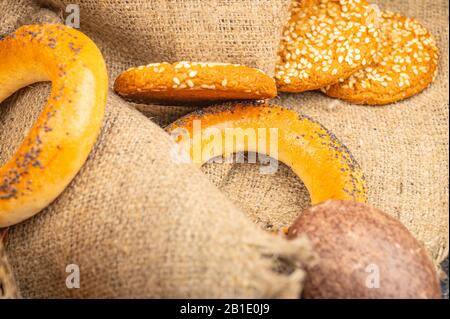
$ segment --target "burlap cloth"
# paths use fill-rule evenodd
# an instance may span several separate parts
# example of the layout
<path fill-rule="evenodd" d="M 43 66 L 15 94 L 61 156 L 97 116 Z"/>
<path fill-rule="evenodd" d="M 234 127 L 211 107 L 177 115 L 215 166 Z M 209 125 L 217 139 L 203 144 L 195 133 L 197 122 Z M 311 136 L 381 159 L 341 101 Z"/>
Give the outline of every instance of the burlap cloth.
<path fill-rule="evenodd" d="M 347 145 L 362 167 L 368 182 L 370 203 L 397 218 L 424 244 L 438 265 L 448 254 L 449 234 L 448 178 L 449 116 L 449 63 L 448 1 L 443 0 L 437 1 L 410 0 L 406 1 L 376 1 L 371 2 L 378 4 L 381 9 L 389 9 L 420 20 L 436 37 L 440 52 L 439 71 L 435 82 L 421 94 L 396 104 L 383 107 L 370 107 L 353 105 L 329 98 L 318 92 L 310 92 L 298 94 L 281 94 L 275 102 L 295 109 L 311 116 L 333 131 L 343 143 Z M 242 164 L 229 165 L 211 164 L 203 168 L 213 182 L 241 207 L 265 225 L 276 227 L 289 224 L 303 207 L 308 204 L 306 190 L 290 170 L 284 167 L 273 176 L 261 176 L 256 165 Z"/>
<path fill-rule="evenodd" d="M 304 275 L 302 265 L 312 259 L 307 241 L 303 239 L 291 243 L 280 236 L 266 232 L 258 227 L 209 182 L 206 176 L 191 164 L 180 164 L 173 160 L 174 143 L 168 134 L 117 96 L 111 91 L 108 97 L 104 126 L 96 145 L 82 169 L 70 185 L 56 201 L 35 217 L 11 228 L 8 237 L 7 248 L 11 264 L 21 292 L 26 297 L 176 297 L 180 298 L 219 297 L 251 298 L 298 297 Z M 49 93 L 49 85 L 40 83 L 22 90 L 3 103 L 0 112 L 0 163 L 4 163 L 11 155 L 39 113 Z M 3 21 L 1 32 L 12 30 L 25 23 L 58 21 L 58 16 L 30 1 L 15 3 L 0 1 L 0 12 L 11 19 Z M 65 283 L 69 275 L 78 275 L 65 268 L 73 264 L 78 267 L 80 287 L 69 289 Z M 69 287 L 78 280 L 70 276 Z"/>
<path fill-rule="evenodd" d="M 173 164 L 166 156 L 171 143 L 161 130 L 128 106 L 135 107 L 158 124 L 165 125 L 195 108 L 184 106 L 158 106 L 127 103 L 110 93 L 103 132 L 90 158 L 69 188 L 47 209 L 34 218 L 11 229 L 7 248 L 17 281 L 24 296 L 72 296 L 229 297 L 294 297 L 300 289 L 301 270 L 279 274 L 279 260 L 291 262 L 309 259 L 308 249 L 302 241 L 290 245 L 257 229 L 235 206 L 239 207 L 265 228 L 274 229 L 288 225 L 308 202 L 306 190 L 289 169 L 282 165 L 275 175 L 260 175 L 256 164 L 206 164 L 202 170 L 223 193 L 218 192 L 193 168 Z M 400 219 L 426 247 L 437 263 L 448 254 L 448 3 L 444 1 L 410 1 L 380 1 L 380 5 L 420 19 L 436 36 L 441 50 L 440 71 L 434 84 L 422 94 L 397 104 L 379 108 L 356 106 L 333 100 L 315 92 L 293 95 L 283 94 L 275 101 L 313 116 L 334 132 L 350 149 L 365 171 L 370 190 L 369 197 L 371 203 Z M 81 27 L 101 48 L 108 65 L 111 85 L 118 73 L 129 66 L 164 60 L 213 60 L 249 64 L 271 72 L 279 34 L 277 22 L 283 21 L 286 1 L 147 1 L 137 0 L 120 4 L 110 1 L 65 1 L 81 4 Z M 48 93 L 48 86 L 39 84 L 16 95 L 0 107 L 0 164 L 8 158 L 33 120 Z M 10 1 L 0 0 L 0 11 L 7 19 L 0 22 L 0 32 L 10 31 L 22 24 L 56 20 L 56 16 L 30 0 Z M 82 289 L 66 289 L 65 284 L 65 265 L 80 264 Z M 56 13 L 64 13 L 64 1 L 44 1 Z M 207 31 L 204 39 L 198 35 Z"/>
<path fill-rule="evenodd" d="M 443 0 L 437 1 L 410 0 L 406 1 L 377 1 L 370 1 L 378 4 L 381 9 L 389 9 L 420 20 L 436 37 L 440 51 L 439 72 L 435 81 L 427 90 L 416 96 L 396 104 L 383 107 L 370 107 L 353 105 L 326 97 L 317 91 L 299 94 L 280 94 L 280 98 L 276 102 L 312 116 L 337 135 L 342 142 L 347 145 L 361 166 L 367 178 L 370 203 L 397 218 L 424 244 L 438 265 L 448 254 L 449 240 L 449 191 L 448 187 L 449 169 L 448 163 L 449 153 L 449 58 L 448 1 Z M 290 170 L 280 170 L 275 178 L 267 177 L 262 179 L 256 168 L 248 165 L 228 167 L 217 165 L 204 168 L 214 182 L 242 207 L 265 222 L 282 225 L 293 220 L 301 208 L 309 203 L 300 200 L 299 192 L 306 195 L 306 191 Z"/>
<path fill-rule="evenodd" d="M 0 230 L 0 299 L 11 298 L 17 298 L 18 294 L 16 286 L 10 266 L 7 260 L 6 253 L 3 246 L 2 233 Z"/>
<path fill-rule="evenodd" d="M 440 53 L 438 76 L 430 88 L 416 96 L 398 103 L 382 107 L 357 106 L 329 98 L 318 92 L 309 92 L 298 94 L 280 94 L 274 102 L 291 107 L 316 119 L 333 132 L 347 145 L 365 172 L 369 188 L 369 202 L 397 218 L 423 243 L 438 265 L 448 255 L 449 239 L 448 189 L 449 105 L 449 64 L 448 1 L 425 1 L 419 0 L 397 1 L 378 0 L 373 2 L 383 9 L 389 9 L 420 20 L 436 37 Z M 276 228 L 289 225 L 303 208 L 309 204 L 308 194 L 301 181 L 283 164 L 275 175 L 261 175 L 256 164 L 207 164 L 202 169 L 215 184 L 254 219 L 267 228 Z M 193 108 L 151 106 L 139 104 L 136 108 L 163 126 L 189 111 Z"/>

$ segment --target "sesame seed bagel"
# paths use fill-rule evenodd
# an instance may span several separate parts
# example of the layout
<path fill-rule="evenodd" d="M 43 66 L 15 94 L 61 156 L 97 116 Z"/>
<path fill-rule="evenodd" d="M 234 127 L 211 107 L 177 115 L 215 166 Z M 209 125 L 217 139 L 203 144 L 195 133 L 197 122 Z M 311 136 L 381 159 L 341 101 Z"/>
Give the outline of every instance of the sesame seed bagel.
<path fill-rule="evenodd" d="M 382 47 L 380 51 L 381 56 L 375 64 L 357 72 L 344 81 L 323 89 L 327 95 L 359 104 L 380 105 L 391 103 L 407 98 L 420 92 L 432 83 L 437 73 L 438 57 L 438 49 L 434 38 L 417 20 L 405 17 L 399 14 L 387 11 L 382 13 L 380 21 L 383 36 Z"/>
<path fill-rule="evenodd" d="M 313 204 L 319 203 L 328 199 L 352 200 L 366 203 L 366 183 L 360 167 L 346 147 L 330 132 L 317 122 L 304 115 L 300 115 L 294 111 L 281 106 L 252 102 L 245 103 L 240 102 L 206 108 L 187 115 L 168 126 L 166 129 L 195 164 L 200 165 L 217 156 L 225 156 L 240 152 L 255 152 L 269 155 L 276 160 L 280 160 L 291 168 L 304 183 L 309 192 Z M 202 126 L 201 131 L 197 131 L 198 125 Z M 276 134 L 271 131 L 266 131 L 272 129 L 276 130 Z M 258 143 L 249 143 L 253 140 Z"/>
<path fill-rule="evenodd" d="M 379 44 L 379 33 L 377 25 L 377 12 L 364 0 L 306 0 L 304 1 L 294 1 L 290 18 L 284 32 L 279 50 L 275 73 L 276 84 L 279 90 L 285 92 L 299 92 L 318 89 L 335 83 L 370 64 L 373 60 Z"/>
<path fill-rule="evenodd" d="M 52 91 L 47 103 L 26 137 L 13 156 L 0 169 L 0 227 L 12 225 L 32 216 L 50 204 L 65 188 L 83 165 L 98 135 L 102 122 L 107 92 L 107 76 L 105 63 L 100 52 L 96 46 L 87 36 L 76 30 L 63 25 L 32 25 L 21 27 L 11 34 L 0 39 L 0 103 L 19 89 L 35 82 L 52 81 Z"/>
<path fill-rule="evenodd" d="M 262 71 L 257 69 L 235 64 L 221 63 L 181 62 L 171 64 L 163 62 L 128 69 L 117 77 L 114 87 L 116 92 L 124 98 L 139 101 L 170 102 L 189 102 L 216 101 L 238 99 L 266 99 L 276 97 L 277 91 L 274 80 Z"/>

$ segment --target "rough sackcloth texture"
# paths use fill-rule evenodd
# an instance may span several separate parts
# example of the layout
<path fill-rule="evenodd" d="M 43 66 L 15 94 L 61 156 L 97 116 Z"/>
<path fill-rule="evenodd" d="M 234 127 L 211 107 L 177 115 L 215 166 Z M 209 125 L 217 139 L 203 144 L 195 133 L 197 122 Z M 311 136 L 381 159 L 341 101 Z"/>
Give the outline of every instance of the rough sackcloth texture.
<path fill-rule="evenodd" d="M 398 1 L 374 0 L 380 9 L 389 9 L 419 20 L 436 38 L 440 54 L 437 79 L 429 88 L 416 96 L 397 103 L 381 107 L 359 106 L 327 97 L 319 92 L 307 92 L 299 94 L 280 94 L 273 102 L 289 107 L 313 117 L 334 133 L 350 150 L 362 167 L 368 181 L 369 203 L 385 211 L 401 221 L 427 249 L 437 265 L 448 255 L 449 237 L 448 190 L 449 104 L 448 86 L 449 80 L 449 58 L 448 1 L 426 1 L 418 0 Z M 202 169 L 221 190 L 252 218 L 267 228 L 274 229 L 289 225 L 303 208 L 310 204 L 308 194 L 301 181 L 283 164 L 274 175 L 260 175 L 258 166 L 253 164 L 215 164 L 204 165 Z M 167 108 L 161 106 L 137 104 L 138 109 L 161 125 L 165 125 L 185 113 L 190 112 L 192 108 L 180 106 Z"/>
<path fill-rule="evenodd" d="M 84 166 L 66 190 L 46 209 L 27 221 L 9 228 L 6 249 L 21 294 L 25 297 L 106 297 L 251 298 L 295 298 L 299 296 L 304 272 L 301 267 L 313 259 L 306 238 L 291 243 L 279 235 L 262 230 L 220 192 L 201 171 L 191 164 L 177 163 L 174 158 L 175 143 L 163 130 L 110 91 L 107 103 L 105 121 L 97 143 Z M 39 113 L 49 94 L 50 84 L 38 83 L 18 92 L 1 104 L 0 111 L 0 166 L 10 157 Z M 29 0 L 11 2 L 0 0 L 1 16 L 0 33 L 9 32 L 24 24 L 58 21 L 59 16 Z M 80 289 L 67 289 L 66 280 L 72 271 L 66 267 L 72 264 L 78 265 L 80 273 Z M 127 46 L 131 41 L 120 41 L 121 46 Z M 110 20 L 103 16 L 102 22 Z M 92 6 L 93 1 L 85 1 Z"/>
<path fill-rule="evenodd" d="M 134 286 L 137 296 L 150 295 L 143 291 L 154 284 L 158 287 L 151 296 L 187 296 L 186 287 L 193 286 L 191 296 L 250 296 L 250 290 L 257 295 L 269 295 L 269 287 L 282 278 L 282 282 L 273 286 L 276 290 L 289 281 L 284 275 L 274 280 L 271 271 L 261 275 L 255 262 L 242 266 L 249 257 L 243 253 L 242 236 L 258 242 L 257 247 L 267 247 L 267 240 L 258 241 L 253 235 L 243 236 L 241 222 L 259 237 L 267 237 L 254 230 L 240 214 L 196 173 L 162 165 L 161 155 L 168 146 L 152 143 L 164 138 L 159 130 L 127 107 L 127 103 L 110 94 L 107 117 L 101 139 L 91 157 L 72 185 L 53 205 L 33 219 L 13 228 L 10 233 L 8 250 L 17 280 L 25 296 L 81 296 L 84 292 L 68 291 L 62 287 L 66 274 L 61 267 L 80 259 L 88 273 L 85 283 L 96 296 L 132 294 L 124 288 Z M 369 199 L 372 204 L 401 220 L 426 247 L 436 262 L 441 261 L 448 253 L 448 3 L 444 1 L 379 1 L 378 5 L 418 19 L 436 36 L 441 54 L 438 76 L 432 86 L 419 95 L 399 103 L 382 107 L 357 106 L 326 97 L 318 92 L 295 94 L 281 94 L 274 102 L 291 107 L 315 118 L 336 134 L 350 149 L 365 171 L 369 186 Z M 163 60 L 203 60 L 205 52 L 194 52 L 182 47 L 179 41 L 200 47 L 192 38 L 198 34 L 186 32 L 183 22 L 173 12 L 189 11 L 187 1 L 150 1 L 161 14 L 155 14 L 143 0 L 127 1 L 128 8 L 94 0 L 66 2 L 81 3 L 81 28 L 100 46 L 108 64 L 111 85 L 119 72 L 128 67 Z M 273 175 L 261 175 L 256 164 L 207 164 L 202 169 L 220 190 L 249 216 L 265 228 L 275 230 L 290 223 L 309 202 L 307 192 L 298 178 L 284 165 Z M 0 163 L 12 152 L 8 145 L 16 144 L 23 135 L 23 123 L 32 123 L 30 106 L 45 101 L 40 84 L 5 102 L 0 109 Z M 0 5 L 1 12 L 8 18 L 0 23 L 0 32 L 10 31 L 22 24 L 52 20 L 56 17 L 29 0 L 11 1 L 1 0 Z M 160 125 L 165 125 L 196 108 L 191 106 L 165 106 L 128 103 Z M 208 268 L 197 258 L 186 263 L 197 239 L 186 241 L 192 245 L 173 248 L 180 240 L 166 234 L 167 229 L 177 230 L 183 222 L 188 222 L 188 237 L 180 236 L 185 240 L 191 236 L 205 236 L 210 242 L 197 253 L 209 260 Z M 239 261 L 235 270 L 228 261 L 219 268 L 216 263 L 223 256 L 213 232 L 223 233 L 231 227 L 229 218 L 240 231 L 232 232 L 233 237 L 222 236 L 221 243 L 230 241 L 237 247 L 234 255 Z M 149 210 L 152 220 L 136 227 L 123 212 L 124 200 Z M 154 268 L 168 280 L 163 282 L 150 275 L 153 269 L 139 268 L 144 262 L 152 266 L 156 259 L 158 265 L 167 265 L 168 269 Z M 263 17 L 280 3 L 276 1 L 251 1 L 266 6 L 263 11 L 251 10 L 256 16 Z M 176 265 L 183 265 L 183 271 L 174 274 L 174 259 L 164 260 L 163 248 L 172 256 L 182 254 Z M 241 39 L 248 38 L 245 26 L 239 29 L 235 26 L 222 34 L 218 39 L 229 38 L 229 33 L 244 34 Z M 46 0 L 44 4 L 63 15 L 65 2 Z M 190 181 L 172 185 L 169 178 L 161 180 L 159 176 L 168 172 L 179 180 L 189 175 Z M 242 56 L 232 62 L 258 66 L 270 72 L 261 62 L 254 64 L 245 59 L 247 50 L 240 50 Z M 149 229 L 159 234 L 151 237 L 173 246 L 161 248 L 148 242 Z M 227 49 L 213 41 L 207 53 L 213 56 Z M 108 193 L 104 188 L 105 176 L 93 177 L 106 169 L 116 172 L 108 176 Z M 204 20 L 192 18 L 193 30 L 218 30 L 196 26 Z M 124 261 L 123 255 L 136 256 L 136 250 L 143 252 L 139 260 Z M 212 16 L 225 6 L 207 7 L 206 15 Z M 226 269 L 220 281 L 209 271 Z M 165 18 L 170 20 L 170 32 L 160 29 Z M 206 280 L 198 286 L 198 277 L 207 269 Z M 149 248 L 156 247 L 156 256 L 150 261 Z M 195 231 L 203 222 L 207 235 Z M 269 33 L 260 33 L 258 40 L 263 42 Z M 115 278 L 111 282 L 99 284 L 99 279 Z M 100 268 L 103 262 L 114 264 L 111 268 Z M 228 44 L 237 47 L 244 44 L 232 40 Z M 198 276 L 184 277 L 187 271 L 195 272 Z M 160 206 L 162 195 L 170 204 Z M 135 188 L 126 190 L 130 178 Z M 248 279 L 256 276 L 247 266 L 258 272 L 257 279 Z M 94 169 L 94 164 L 103 163 L 103 168 Z M 144 175 L 152 171 L 154 181 Z M 258 252 L 243 245 L 259 258 Z M 107 202 L 118 207 L 106 209 Z M 118 269 L 122 270 L 120 279 L 116 279 Z M 224 61 L 231 61 L 224 56 L 216 57 Z M 14 117 L 16 125 L 7 120 Z M 154 213 L 152 209 L 161 210 L 161 214 Z M 102 230 L 92 235 L 92 229 Z M 57 286 L 48 287 L 55 280 Z M 177 220 L 169 226 L 168 220 Z M 239 282 L 230 283 L 230 277 Z M 37 99 L 32 105 L 29 99 Z M 119 142 L 120 147 L 111 147 Z"/>
<path fill-rule="evenodd" d="M 448 2 L 444 0 L 436 1 L 417 0 L 399 1 L 373 0 L 382 9 L 389 9 L 419 20 L 436 37 L 440 54 L 437 79 L 430 87 L 418 95 L 398 103 L 380 107 L 358 106 L 327 97 L 319 92 L 307 92 L 299 94 L 281 94 L 273 102 L 289 107 L 313 117 L 333 132 L 348 147 L 362 167 L 368 181 L 370 203 L 397 218 L 424 244 L 437 265 L 448 255 L 449 238 L 448 189 L 448 155 L 449 135 L 448 54 Z M 248 164 L 213 164 L 205 164 L 202 169 L 221 190 L 252 218 L 266 228 L 276 230 L 291 223 L 302 209 L 310 204 L 308 194 L 301 181 L 283 164 L 275 174 L 261 176 L 258 165 Z M 137 109 L 157 123 L 164 126 L 196 108 L 189 106 L 172 106 L 132 104 Z M 85 22 L 82 15 L 82 23 L 87 24 L 88 33 L 105 45 L 104 50 L 108 56 L 115 48 L 101 39 L 102 26 L 91 25 L 89 16 Z M 134 58 L 114 56 L 114 63 L 121 66 L 131 60 L 136 65 L 141 63 L 137 53 Z M 131 53 L 141 46 L 134 46 L 134 42 L 127 42 Z M 117 68 L 110 66 L 112 82 Z M 177 20 L 175 16 L 173 22 L 177 25 Z M 218 52 L 224 48 L 217 47 Z"/>
<path fill-rule="evenodd" d="M 12 272 L 8 263 L 5 250 L 3 246 L 2 237 L 2 233 L 0 230 L 0 299 L 13 298 L 17 298 L 18 294 L 15 282 L 13 277 Z"/>
<path fill-rule="evenodd" d="M 381 107 L 359 106 L 328 98 L 318 92 L 310 92 L 302 94 L 283 94 L 280 98 L 280 103 L 292 107 L 313 117 L 335 133 L 350 149 L 365 173 L 368 183 L 370 203 L 390 214 L 401 221 L 429 251 L 437 265 L 448 255 L 449 235 L 448 177 L 449 119 L 449 58 L 448 1 L 427 1 L 419 0 L 397 1 L 384 1 L 372 1 L 378 4 L 381 9 L 389 9 L 410 17 L 418 18 L 436 38 L 440 54 L 438 75 L 434 83 L 427 89 L 418 95 L 398 103 Z M 266 201 L 267 206 L 259 207 L 261 212 L 265 211 L 274 214 L 275 210 L 287 213 L 283 219 L 292 220 L 302 204 L 296 201 L 300 183 L 295 183 L 295 187 L 288 188 L 289 198 L 281 200 L 277 195 L 275 203 Z M 242 176 L 235 174 L 239 180 L 248 180 L 251 184 L 255 179 L 253 171 Z M 277 184 L 269 183 L 263 187 L 270 193 L 277 188 Z M 232 172 L 219 171 L 215 176 L 231 176 Z M 233 183 L 233 179 L 226 182 Z"/>
<path fill-rule="evenodd" d="M 80 5 L 81 29 L 89 33 L 103 48 L 112 78 L 128 67 L 156 62 L 194 61 L 239 63 L 261 69 L 272 75 L 274 70 L 276 54 L 283 24 L 288 15 L 289 0 L 135 0 L 131 1 L 99 0 L 38 0 L 43 4 L 60 10 L 63 14 L 67 5 L 76 4 Z"/>

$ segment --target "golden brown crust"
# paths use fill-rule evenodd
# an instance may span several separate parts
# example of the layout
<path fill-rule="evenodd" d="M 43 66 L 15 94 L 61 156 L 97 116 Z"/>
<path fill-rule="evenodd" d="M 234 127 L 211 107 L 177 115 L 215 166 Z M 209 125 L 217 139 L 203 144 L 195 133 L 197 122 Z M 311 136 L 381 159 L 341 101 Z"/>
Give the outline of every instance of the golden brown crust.
<path fill-rule="evenodd" d="M 379 33 L 377 25 L 377 12 L 364 0 L 308 0 L 306 1 L 294 1 L 290 19 L 285 29 L 281 43 L 275 73 L 276 83 L 279 90 L 285 92 L 299 92 L 317 89 L 333 84 L 370 64 L 373 60 L 379 45 Z"/>
<path fill-rule="evenodd" d="M 318 203 L 331 198 L 336 199 L 345 199 L 366 202 L 366 183 L 360 167 L 346 147 L 330 132 L 318 123 L 306 116 L 300 115 L 294 111 L 284 107 L 262 103 L 230 103 L 203 109 L 190 114 L 178 120 L 166 128 L 169 133 L 173 134 L 178 143 L 187 151 L 194 163 L 201 165 L 215 156 L 226 155 L 241 151 L 260 152 L 270 156 L 274 154 L 267 154 L 273 147 L 268 130 L 272 128 L 277 130 L 277 159 L 289 166 L 303 181 L 310 193 L 312 203 Z M 226 143 L 227 128 L 233 128 L 234 141 L 241 139 L 247 134 L 254 135 L 256 140 L 262 139 L 262 144 L 251 145 L 247 142 L 240 145 Z M 200 121 L 202 134 L 209 132 L 216 134 L 219 129 L 221 139 L 203 137 L 199 145 L 199 139 L 194 138 L 194 126 L 196 120 Z M 176 135 L 186 129 L 190 139 Z M 200 157 L 195 153 L 199 149 L 204 150 L 214 149 L 212 153 L 202 151 Z M 262 133 L 257 129 L 263 129 Z"/>
<path fill-rule="evenodd" d="M 173 102 L 187 102 L 210 101 L 241 99 L 266 99 L 275 97 L 277 93 L 275 81 L 261 70 L 240 65 L 224 63 L 180 62 L 171 64 L 165 63 L 156 63 L 129 69 L 120 74 L 116 79 L 114 87 L 116 92 L 125 98 L 140 101 Z"/>
<path fill-rule="evenodd" d="M 357 72 L 344 81 L 323 89 L 327 95 L 359 104 L 382 105 L 395 102 L 412 96 L 422 91 L 432 83 L 436 75 L 438 62 L 438 51 L 434 38 L 417 20 L 405 17 L 399 14 L 386 11 L 381 16 L 380 21 L 383 33 L 382 49 L 380 51 L 380 57 L 374 65 Z"/>
<path fill-rule="evenodd" d="M 402 223 L 383 212 L 367 205 L 350 201 L 329 201 L 304 210 L 289 229 L 288 238 L 295 238 L 300 235 L 307 235 L 318 257 L 318 261 L 315 266 L 309 267 L 302 297 L 311 298 L 440 298 L 440 289 L 436 271 L 432 261 L 424 248 L 413 236 Z"/>
<path fill-rule="evenodd" d="M 52 91 L 47 103 L 39 117 L 14 155 L 0 170 L 0 227 L 15 224 L 39 212 L 57 197 L 69 183 L 84 163 L 95 141 L 102 122 L 107 92 L 107 78 L 106 67 L 100 52 L 93 42 L 81 32 L 63 25 L 31 25 L 22 27 L 0 40 L 0 102 L 21 88 L 38 81 L 52 81 Z"/>

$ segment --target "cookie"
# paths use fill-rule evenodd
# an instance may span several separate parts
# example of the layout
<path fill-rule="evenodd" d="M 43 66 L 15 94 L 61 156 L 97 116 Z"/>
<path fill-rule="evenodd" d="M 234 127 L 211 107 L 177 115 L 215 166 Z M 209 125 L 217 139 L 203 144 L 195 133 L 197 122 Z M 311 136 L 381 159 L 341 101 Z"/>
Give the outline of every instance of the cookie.
<path fill-rule="evenodd" d="M 318 89 L 336 83 L 342 78 L 346 78 L 355 72 L 371 64 L 379 46 L 379 31 L 377 25 L 377 11 L 364 0 L 306 0 L 294 2 L 288 24 L 285 29 L 280 46 L 275 73 L 275 77 L 278 89 L 285 92 L 298 92 Z"/>
<path fill-rule="evenodd" d="M 115 82 L 115 91 L 120 95 L 128 99 L 140 101 L 171 102 L 190 102 L 213 101 L 241 99 L 245 100 L 274 98 L 277 94 L 276 84 L 272 78 L 259 69 L 247 67 L 242 65 L 223 63 L 178 62 L 173 64 L 165 63 L 156 63 L 129 69 L 119 75 Z"/>
<path fill-rule="evenodd" d="M 383 33 L 380 53 L 381 57 L 374 65 L 357 72 L 344 81 L 323 89 L 327 95 L 359 104 L 382 105 L 398 101 L 419 93 L 432 83 L 437 73 L 438 57 L 438 49 L 434 38 L 417 20 L 405 17 L 399 14 L 387 11 L 382 13 L 380 23 Z"/>

